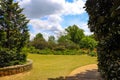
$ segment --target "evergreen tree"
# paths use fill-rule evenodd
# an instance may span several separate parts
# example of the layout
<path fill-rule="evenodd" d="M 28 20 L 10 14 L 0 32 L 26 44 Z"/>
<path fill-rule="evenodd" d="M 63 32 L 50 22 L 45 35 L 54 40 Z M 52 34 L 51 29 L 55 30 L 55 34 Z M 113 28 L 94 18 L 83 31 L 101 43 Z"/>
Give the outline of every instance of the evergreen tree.
<path fill-rule="evenodd" d="M 29 20 L 27 20 L 24 14 L 22 14 L 23 9 L 19 7 L 18 3 L 16 2 L 13 1 L 15 0 L 0 0 L 0 57 L 4 57 L 2 53 L 4 53 L 2 52 L 6 53 L 5 57 L 6 55 L 7 57 L 7 53 L 8 53 L 12 54 L 13 53 L 11 52 L 16 53 L 15 60 L 11 59 L 14 60 L 12 61 L 18 60 L 18 61 L 23 59 L 21 56 L 24 56 L 20 54 L 22 53 L 20 53 L 22 49 L 25 45 L 28 40 L 29 40 L 29 36 L 27 22 L 28 24 Z M 5 61 L 3 62 L 7 64 L 7 62 L 9 66 L 10 64 L 8 63 L 12 60 L 7 59 L 10 61 L 6 61 L 2 60 Z M 1 65 L 0 66 L 6 66 L 8 65 L 1 64 L 2 63 L 0 59 L 0 63 Z M 14 54 L 13 57 L 12 55 L 8 57 L 12 57 L 13 58 Z M 25 57 L 24 59 L 25 60 Z"/>

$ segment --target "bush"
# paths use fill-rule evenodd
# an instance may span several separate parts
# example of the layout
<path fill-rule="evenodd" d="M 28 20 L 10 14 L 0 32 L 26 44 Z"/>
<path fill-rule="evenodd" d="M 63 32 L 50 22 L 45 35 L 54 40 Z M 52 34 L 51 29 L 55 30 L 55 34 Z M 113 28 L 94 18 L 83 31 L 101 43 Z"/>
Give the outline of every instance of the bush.
<path fill-rule="evenodd" d="M 86 36 L 87 37 L 82 38 L 80 44 L 81 49 L 82 48 L 86 48 L 92 50 L 95 48 L 96 48 L 97 44 L 97 41 L 90 37 Z"/>
<path fill-rule="evenodd" d="M 89 53 L 90 56 L 95 57 L 97 56 L 97 53 L 92 51 Z"/>
<path fill-rule="evenodd" d="M 59 45 L 55 47 L 54 50 L 57 51 L 64 51 L 65 50 L 65 46 Z"/>
<path fill-rule="evenodd" d="M 26 57 L 27 55 L 23 53 L 21 54 L 15 54 L 17 53 L 16 50 L 11 50 L 2 48 L 1 50 L 0 48 L 0 67 L 2 67 L 14 65 L 21 64 L 25 62 L 26 61 Z"/>
<path fill-rule="evenodd" d="M 75 43 L 71 41 L 67 42 L 65 43 L 67 43 L 65 47 L 67 49 L 71 50 L 76 49 L 76 50 L 80 49 L 79 45 L 78 45 Z"/>
<path fill-rule="evenodd" d="M 80 55 L 87 54 L 87 50 L 88 52 L 87 48 L 86 50 L 81 49 L 79 50 L 78 51 L 78 52 Z"/>
<path fill-rule="evenodd" d="M 89 15 L 89 19 L 88 24 L 91 31 L 94 32 L 95 36 L 98 41 L 97 51 L 98 55 L 98 67 L 99 71 L 103 77 L 104 80 L 120 80 L 120 0 L 87 0 L 85 6 L 86 4 L 86 11 L 87 11 Z"/>

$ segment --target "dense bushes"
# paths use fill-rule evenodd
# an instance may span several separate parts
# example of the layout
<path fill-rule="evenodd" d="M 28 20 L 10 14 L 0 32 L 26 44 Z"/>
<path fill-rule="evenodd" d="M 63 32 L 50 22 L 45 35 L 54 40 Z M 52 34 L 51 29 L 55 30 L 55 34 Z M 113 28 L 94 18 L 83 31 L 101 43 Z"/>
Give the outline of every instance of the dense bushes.
<path fill-rule="evenodd" d="M 91 56 L 96 56 L 95 52 L 93 52 L 94 48 L 96 48 L 97 42 L 94 38 L 94 35 L 86 36 L 85 36 L 83 32 L 85 32 L 81 29 L 79 29 L 79 27 L 75 25 L 71 26 L 70 26 L 64 30 L 66 30 L 66 32 L 65 33 L 61 33 L 56 41 L 54 36 L 50 36 L 48 39 L 48 41 L 46 41 L 41 33 L 36 34 L 35 38 L 29 42 L 28 46 L 29 45 L 28 49 L 29 48 L 31 48 L 29 52 L 32 53 L 45 54 L 66 55 L 71 55 L 82 54 L 86 53 L 84 54 L 89 54 Z M 86 51 L 84 50 L 82 49 L 86 49 Z"/>
<path fill-rule="evenodd" d="M 29 53 L 35 54 L 48 55 L 86 55 L 93 56 L 97 56 L 97 54 L 95 50 L 90 52 L 90 54 L 88 49 L 77 49 L 79 50 L 73 49 L 65 49 L 64 47 L 59 47 L 59 50 L 58 48 L 53 50 L 48 48 L 40 50 L 41 49 L 36 49 L 33 47 L 28 47 L 30 48 L 26 48 L 25 47 L 24 52 Z M 60 49 L 62 48 L 62 50 Z"/>
<path fill-rule="evenodd" d="M 24 53 L 22 53 L 18 54 L 20 53 L 17 54 L 16 50 L 11 50 L 2 48 L 1 50 L 0 48 L 0 67 L 10 66 L 12 65 L 23 64 L 26 60 L 26 56 L 28 56 Z"/>
<path fill-rule="evenodd" d="M 86 11 L 88 12 L 89 16 L 89 20 L 88 24 L 90 29 L 96 36 L 95 36 L 99 43 L 98 44 L 97 50 L 98 54 L 98 67 L 101 74 L 104 79 L 105 80 L 120 80 L 120 0 L 87 0 L 86 5 Z"/>
<path fill-rule="evenodd" d="M 97 43 L 97 41 L 95 39 L 88 36 L 87 36 L 83 38 L 82 39 L 80 43 L 80 47 L 82 48 L 86 48 L 91 50 L 92 51 L 95 47 L 96 49 Z"/>

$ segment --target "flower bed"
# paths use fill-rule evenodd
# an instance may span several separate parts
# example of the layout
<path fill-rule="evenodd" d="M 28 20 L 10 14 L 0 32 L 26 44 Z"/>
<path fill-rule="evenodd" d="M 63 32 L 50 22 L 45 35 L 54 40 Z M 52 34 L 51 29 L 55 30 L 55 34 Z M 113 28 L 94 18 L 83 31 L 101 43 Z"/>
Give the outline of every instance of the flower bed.
<path fill-rule="evenodd" d="M 31 70 L 32 68 L 32 60 L 27 60 L 26 64 L 20 65 L 11 66 L 2 68 L 0 68 L 0 78 L 2 76 L 6 76 L 15 74 L 20 73 Z"/>

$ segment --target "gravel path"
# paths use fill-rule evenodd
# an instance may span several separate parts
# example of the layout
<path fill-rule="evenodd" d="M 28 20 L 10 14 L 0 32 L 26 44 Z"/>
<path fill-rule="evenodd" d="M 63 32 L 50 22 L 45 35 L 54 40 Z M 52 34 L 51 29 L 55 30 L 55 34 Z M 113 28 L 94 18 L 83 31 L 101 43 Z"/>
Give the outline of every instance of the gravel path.
<path fill-rule="evenodd" d="M 66 80 L 102 80 L 100 77 L 100 75 L 98 71 L 98 68 L 96 64 L 90 64 L 92 65 L 88 65 L 86 66 L 80 67 L 71 72 L 66 78 Z"/>

